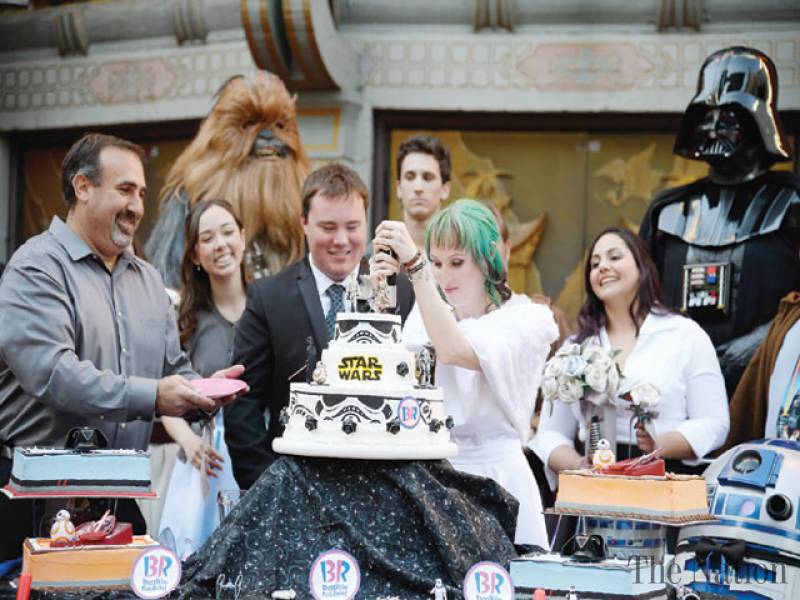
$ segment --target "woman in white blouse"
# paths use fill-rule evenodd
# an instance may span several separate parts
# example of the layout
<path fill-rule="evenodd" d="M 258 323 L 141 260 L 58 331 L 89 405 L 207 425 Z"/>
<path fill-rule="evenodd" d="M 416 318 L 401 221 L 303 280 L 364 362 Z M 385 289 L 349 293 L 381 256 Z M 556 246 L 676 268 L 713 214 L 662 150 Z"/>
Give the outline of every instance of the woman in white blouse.
<path fill-rule="evenodd" d="M 651 452 L 658 447 L 672 472 L 697 472 L 698 459 L 723 444 L 729 428 L 728 405 L 724 383 L 715 351 L 708 335 L 692 320 L 671 312 L 663 305 L 657 271 L 644 242 L 635 234 L 625 229 L 609 227 L 597 237 L 588 255 L 585 270 L 586 300 L 578 317 L 579 329 L 574 340 L 580 342 L 588 339 L 608 350 L 618 351 L 615 359 L 622 370 L 621 393 L 640 383 L 648 383 L 657 387 L 662 395 L 654 422 L 655 440 L 641 425 L 631 428 L 631 413 L 625 400 L 617 399 L 617 459 L 626 458 L 630 443 L 633 455 Z M 552 412 L 543 409 L 539 429 L 530 446 L 548 468 L 547 473 L 551 487 L 555 488 L 559 471 L 584 467 L 586 459 L 575 450 L 574 442 L 580 419 L 578 403 L 566 404 L 555 399 Z"/>
<path fill-rule="evenodd" d="M 436 384 L 444 389 L 445 413 L 452 415 L 455 425 L 451 433 L 460 451 L 450 462 L 460 471 L 493 479 L 516 497 L 520 504 L 515 539 L 517 543 L 546 546 L 547 538 L 538 488 L 521 448 L 530 436 L 530 422 L 545 360 L 558 332 L 551 312 L 544 304 L 535 304 L 526 297 L 513 295 L 506 284 L 506 273 L 500 250 L 500 235 L 493 215 L 485 206 L 473 200 L 460 200 L 433 215 L 426 232 L 426 257 L 419 252 L 403 223 L 385 221 L 378 226 L 373 244 L 372 274 L 376 277 L 392 275 L 404 264 L 414 288 L 416 304 L 405 325 L 404 341 L 411 346 L 429 339 L 436 351 Z M 379 249 L 394 249 L 397 260 Z"/>

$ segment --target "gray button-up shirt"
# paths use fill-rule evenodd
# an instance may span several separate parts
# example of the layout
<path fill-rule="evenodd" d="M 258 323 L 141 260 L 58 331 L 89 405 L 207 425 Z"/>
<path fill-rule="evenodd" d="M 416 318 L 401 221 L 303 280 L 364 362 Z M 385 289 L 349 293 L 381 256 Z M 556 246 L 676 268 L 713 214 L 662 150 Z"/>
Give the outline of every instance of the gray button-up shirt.
<path fill-rule="evenodd" d="M 103 429 L 112 447 L 146 449 L 151 431 L 158 380 L 172 373 L 197 378 L 186 355 L 180 349 L 175 317 L 159 274 L 152 266 L 126 251 L 119 258 L 112 273 L 87 244 L 56 216 L 47 231 L 28 240 L 12 257 L 0 282 L 0 443 L 9 446 L 62 446 L 69 429 L 83 424 Z"/>

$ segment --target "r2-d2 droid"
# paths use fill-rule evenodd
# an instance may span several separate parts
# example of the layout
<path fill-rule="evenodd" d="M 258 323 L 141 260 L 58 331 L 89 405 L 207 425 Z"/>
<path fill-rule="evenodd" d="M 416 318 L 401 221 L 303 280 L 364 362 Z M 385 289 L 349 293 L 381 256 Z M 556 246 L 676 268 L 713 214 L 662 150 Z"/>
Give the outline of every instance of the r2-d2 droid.
<path fill-rule="evenodd" d="M 745 443 L 729 450 L 710 465 L 704 474 L 707 486 L 710 510 L 717 521 L 682 527 L 676 551 L 675 563 L 681 579 L 680 583 L 693 591 L 751 600 L 787 600 L 800 598 L 800 441 L 769 439 Z"/>

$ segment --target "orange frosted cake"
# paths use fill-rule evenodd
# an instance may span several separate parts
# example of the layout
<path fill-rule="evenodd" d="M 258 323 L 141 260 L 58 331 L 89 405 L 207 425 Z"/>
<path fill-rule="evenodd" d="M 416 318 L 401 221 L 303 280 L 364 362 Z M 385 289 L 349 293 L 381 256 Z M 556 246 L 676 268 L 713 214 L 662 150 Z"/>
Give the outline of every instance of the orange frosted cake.
<path fill-rule="evenodd" d="M 556 502 L 552 512 L 575 515 L 592 515 L 644 520 L 674 524 L 708 520 L 713 520 L 708 511 L 705 482 L 702 477 L 667 473 L 663 476 L 633 476 L 601 474 L 589 470 L 563 471 L 559 476 L 559 484 Z"/>
<path fill-rule="evenodd" d="M 135 561 L 145 549 L 160 545 L 149 536 L 133 536 L 133 542 L 127 545 L 52 547 L 49 538 L 30 538 L 25 541 L 23 548 L 23 572 L 32 574 L 32 589 L 54 588 L 65 589 L 88 588 L 128 588 Z"/>

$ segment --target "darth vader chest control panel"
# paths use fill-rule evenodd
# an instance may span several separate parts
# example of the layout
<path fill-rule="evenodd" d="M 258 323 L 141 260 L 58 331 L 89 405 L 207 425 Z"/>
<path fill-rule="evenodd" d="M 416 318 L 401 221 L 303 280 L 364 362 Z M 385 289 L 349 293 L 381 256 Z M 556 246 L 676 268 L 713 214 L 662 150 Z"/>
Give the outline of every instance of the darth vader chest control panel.
<path fill-rule="evenodd" d="M 682 276 L 682 310 L 692 316 L 710 316 L 714 315 L 729 316 L 733 266 L 731 262 L 713 262 L 715 263 L 684 264 Z"/>

